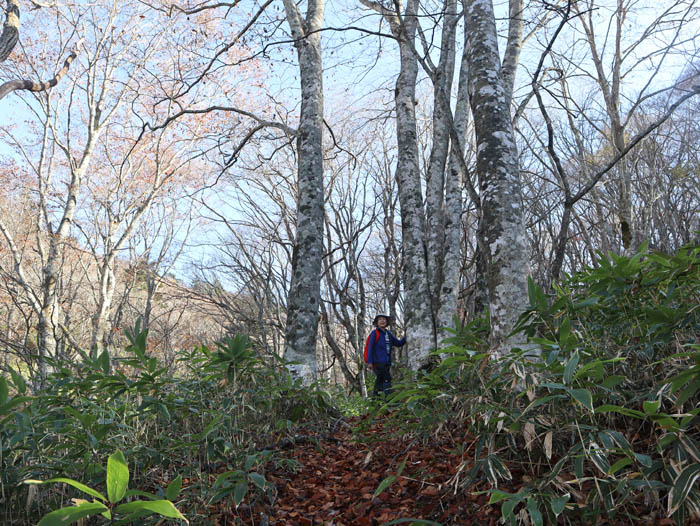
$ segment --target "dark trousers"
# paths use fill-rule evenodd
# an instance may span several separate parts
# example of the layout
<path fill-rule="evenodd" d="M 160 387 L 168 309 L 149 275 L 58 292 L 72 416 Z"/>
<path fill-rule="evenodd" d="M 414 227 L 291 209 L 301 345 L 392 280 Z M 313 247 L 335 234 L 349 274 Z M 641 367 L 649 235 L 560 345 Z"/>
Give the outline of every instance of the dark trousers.
<path fill-rule="evenodd" d="M 376 378 L 373 391 L 373 396 L 378 396 L 379 392 L 383 392 L 387 395 L 392 393 L 391 383 L 390 365 L 387 363 L 377 363 L 375 370 Z"/>

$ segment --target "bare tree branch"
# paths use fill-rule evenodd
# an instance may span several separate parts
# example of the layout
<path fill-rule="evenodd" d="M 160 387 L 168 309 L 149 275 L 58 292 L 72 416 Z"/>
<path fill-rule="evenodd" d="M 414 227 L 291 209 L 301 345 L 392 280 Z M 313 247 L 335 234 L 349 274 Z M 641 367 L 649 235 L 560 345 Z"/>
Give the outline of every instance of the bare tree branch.
<path fill-rule="evenodd" d="M 674 103 L 670 107 L 661 117 L 639 133 L 627 143 L 626 147 L 622 150 L 602 169 L 591 178 L 586 185 L 581 188 L 570 200 L 570 204 L 574 204 L 586 195 L 608 171 L 609 171 L 623 158 L 640 142 L 647 136 L 670 118 L 678 107 L 693 96 L 700 95 L 700 83 L 690 88 L 689 92 L 682 96 Z"/>
<path fill-rule="evenodd" d="M 76 57 L 79 49 L 82 44 L 82 40 L 77 43 L 75 50 L 65 59 L 63 66 L 55 75 L 52 79 L 44 82 L 36 82 L 29 80 L 23 80 L 19 79 L 6 82 L 0 86 L 0 100 L 10 93 L 17 90 L 26 90 L 34 92 L 39 92 L 47 90 L 57 85 L 59 81 L 67 72 L 71 64 Z"/>

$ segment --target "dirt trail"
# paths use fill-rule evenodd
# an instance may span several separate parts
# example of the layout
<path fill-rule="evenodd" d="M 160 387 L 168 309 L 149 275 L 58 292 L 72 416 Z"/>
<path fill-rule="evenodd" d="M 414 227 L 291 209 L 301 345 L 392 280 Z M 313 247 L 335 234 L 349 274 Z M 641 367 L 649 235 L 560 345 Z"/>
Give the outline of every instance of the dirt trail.
<path fill-rule="evenodd" d="M 275 526 L 376 526 L 398 519 L 414 518 L 423 520 L 423 524 L 458 525 L 495 524 L 499 514 L 498 509 L 487 505 L 487 495 L 473 496 L 472 491 L 454 490 L 454 480 L 463 458 L 457 449 L 469 450 L 474 440 L 464 430 L 450 429 L 421 442 L 392 436 L 390 420 L 369 421 L 365 418 L 352 420 L 331 438 L 303 442 L 287 453 L 300 463 L 296 473 L 268 466 L 265 478 L 275 484 L 278 493 L 274 505 L 259 503 L 251 508 L 245 504 L 221 517 L 220 526 L 238 523 Z M 386 477 L 397 477 L 385 490 L 373 498 L 374 493 Z M 352 429 L 363 424 L 369 426 L 361 433 L 353 434 Z M 405 459 L 405 466 L 398 477 L 397 472 Z"/>

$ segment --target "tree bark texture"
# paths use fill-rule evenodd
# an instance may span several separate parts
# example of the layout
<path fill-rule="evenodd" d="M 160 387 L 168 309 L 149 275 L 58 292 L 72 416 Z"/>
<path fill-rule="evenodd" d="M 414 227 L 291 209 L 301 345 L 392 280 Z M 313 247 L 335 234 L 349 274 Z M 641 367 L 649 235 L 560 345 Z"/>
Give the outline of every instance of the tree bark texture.
<path fill-rule="evenodd" d="M 523 15 L 524 4 L 522 0 L 509 0 L 509 22 L 507 43 L 501 67 L 501 73 L 506 103 L 509 113 L 511 108 L 516 75 L 523 39 L 523 28 L 524 24 Z M 474 257 L 476 272 L 473 300 L 473 312 L 478 315 L 482 313 L 484 309 L 488 308 L 490 302 L 489 281 L 489 260 L 488 255 L 484 254 L 482 249 L 485 241 L 485 228 L 483 214 L 480 213 L 476 235 L 479 240 Z M 483 191 L 482 173 L 478 173 L 480 191 Z M 512 120 L 517 120 L 517 111 Z M 466 10 L 467 0 L 463 0 Z"/>
<path fill-rule="evenodd" d="M 404 314 L 407 341 L 409 346 L 406 365 L 415 371 L 428 364 L 430 350 L 434 349 L 434 333 L 430 297 L 427 280 L 427 270 L 424 239 L 425 225 L 421 187 L 415 107 L 416 83 L 418 68 L 417 60 L 411 48 L 415 40 L 417 20 L 418 0 L 408 0 L 404 15 L 404 23 L 400 31 L 399 41 L 401 66 L 395 89 L 395 100 L 397 119 L 397 139 L 398 147 L 397 176 L 401 211 L 403 262 L 403 279 L 405 295 Z"/>
<path fill-rule="evenodd" d="M 454 120 L 454 125 L 461 142 L 461 149 L 453 147 L 450 152 L 445 184 L 444 243 L 444 254 L 442 262 L 442 281 L 440 291 L 440 303 L 437 318 L 438 328 L 447 327 L 454 327 L 453 319 L 457 312 L 458 299 L 460 288 L 461 264 L 461 257 L 462 177 L 468 177 L 468 174 L 463 174 L 457 156 L 459 151 L 464 152 L 466 131 L 469 117 L 468 66 L 468 56 L 466 46 L 461 61 L 457 96 Z"/>
<path fill-rule="evenodd" d="M 422 192 L 416 119 L 416 85 L 418 66 L 415 50 L 415 43 L 417 26 L 418 0 L 408 0 L 404 10 L 401 2 L 396 2 L 393 10 L 370 0 L 360 0 L 362 4 L 380 13 L 387 22 L 399 46 L 400 58 L 400 70 L 395 87 L 395 101 L 398 149 L 396 174 L 401 214 L 403 267 L 402 276 L 405 295 L 404 316 L 407 345 L 401 355 L 406 358 L 401 363 L 415 371 L 429 364 L 429 354 L 435 347 L 435 327 L 430 290 L 428 282 L 426 225 Z"/>
<path fill-rule="evenodd" d="M 299 363 L 290 367 L 291 374 L 307 383 L 315 379 L 317 370 L 316 347 L 318 331 L 323 242 L 323 152 L 322 147 L 323 103 L 322 64 L 320 40 L 324 6 L 323 0 L 309 0 L 306 20 L 302 20 L 294 2 L 290 0 L 284 0 L 285 10 L 297 50 L 301 83 L 301 107 L 298 134 L 298 183 L 296 235 L 292 261 L 292 272 L 287 304 L 287 315 L 285 359 Z"/>
<path fill-rule="evenodd" d="M 450 98 L 455 66 L 455 41 L 457 17 L 456 10 L 456 0 L 446 0 L 439 64 L 434 76 L 433 117 L 433 131 L 432 144 L 426 180 L 427 269 L 427 281 L 431 296 L 434 325 L 433 348 L 437 348 L 440 340 L 438 314 L 443 300 L 442 295 L 444 262 L 447 248 L 446 241 L 446 190 L 448 183 L 447 179 L 451 174 L 445 172 L 450 142 L 450 108 L 444 102 Z"/>
<path fill-rule="evenodd" d="M 466 21 L 468 28 L 468 51 L 471 106 L 474 118 L 477 144 L 477 169 L 482 180 L 481 199 L 484 239 L 487 249 L 491 323 L 490 347 L 494 357 L 505 355 L 511 342 L 509 335 L 518 317 L 527 304 L 528 247 L 525 234 L 518 158 L 510 113 L 507 104 L 499 57 L 495 19 L 491 0 L 469 0 L 467 4 Z"/>
<path fill-rule="evenodd" d="M 509 5 L 509 24 L 507 45 L 502 64 L 502 73 L 507 107 L 510 109 L 512 101 L 516 75 L 523 38 L 523 0 L 510 0 Z"/>
<path fill-rule="evenodd" d="M 6 20 L 3 26 L 2 34 L 0 34 L 0 62 L 6 60 L 17 43 L 19 35 L 20 17 L 19 0 L 7 0 L 6 15 Z"/>
<path fill-rule="evenodd" d="M 10 93 L 17 90 L 26 90 L 36 92 L 45 91 L 57 85 L 59 81 L 67 72 L 72 62 L 77 56 L 77 45 L 76 50 L 71 53 L 64 62 L 63 66 L 55 75 L 52 79 L 42 82 L 36 82 L 29 80 L 11 80 L 0 85 L 0 100 Z"/>

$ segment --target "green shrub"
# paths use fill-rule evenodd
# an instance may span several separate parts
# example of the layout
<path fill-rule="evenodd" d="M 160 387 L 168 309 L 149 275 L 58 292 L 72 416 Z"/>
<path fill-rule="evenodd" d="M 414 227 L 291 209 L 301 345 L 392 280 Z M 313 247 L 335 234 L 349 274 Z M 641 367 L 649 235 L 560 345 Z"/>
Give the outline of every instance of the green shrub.
<path fill-rule="evenodd" d="M 639 514 L 655 507 L 682 525 L 691 513 L 700 513 L 700 491 L 695 483 L 700 475 L 700 433 L 698 427 L 700 376 L 700 308 L 700 248 L 688 245 L 673 256 L 639 253 L 631 257 L 601 255 L 597 266 L 565 279 L 550 295 L 530 281 L 529 294 L 530 307 L 521 317 L 516 329 L 527 336 L 528 344 L 501 360 L 486 360 L 484 319 L 457 330 L 450 342 L 455 345 L 440 351 L 444 359 L 431 373 L 422 373 L 399 389 L 392 402 L 402 402 L 403 412 L 394 412 L 399 425 L 410 420 L 413 431 L 428 434 L 446 420 L 466 421 L 477 442 L 471 455 L 459 468 L 468 474 L 458 483 L 467 489 L 480 480 L 488 481 L 492 504 L 499 504 L 504 519 L 514 525 L 518 514 L 528 515 L 532 523 L 555 522 L 561 514 L 572 520 L 595 521 L 601 516 L 639 520 Z"/>
<path fill-rule="evenodd" d="M 213 349 L 203 346 L 177 355 L 173 372 L 146 350 L 146 333 L 137 328 L 128 334 L 130 343 L 121 356 L 104 352 L 97 356 L 83 354 L 77 363 L 56 363 L 43 391 L 31 397 L 25 395 L 26 389 L 21 376 L 14 373 L 7 379 L 0 376 L 0 481 L 5 499 L 0 520 L 4 524 L 25 524 L 65 503 L 65 495 L 57 488 L 49 488 L 39 500 L 30 496 L 22 480 L 73 479 L 104 492 L 105 474 L 102 460 L 118 449 L 130 460 L 133 487 L 163 497 L 167 490 L 160 481 L 173 479 L 179 473 L 187 482 L 183 489 L 181 508 L 193 522 L 209 523 L 206 515 L 208 506 L 225 492 L 237 503 L 244 493 L 247 499 L 274 498 L 271 486 L 265 483 L 261 463 L 257 472 L 247 465 L 253 457 L 263 462 L 259 452 L 284 434 L 294 434 L 297 425 L 324 425 L 330 415 L 337 415 L 334 402 L 319 383 L 307 389 L 291 379 L 283 362 L 265 363 L 244 335 L 226 338 Z M 270 453 L 264 460 L 280 460 Z M 27 501 L 31 504 L 30 516 L 26 516 Z M 222 472 L 230 474 L 214 482 Z"/>

